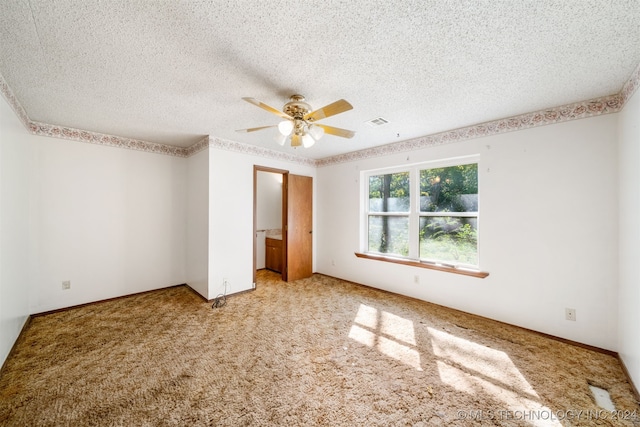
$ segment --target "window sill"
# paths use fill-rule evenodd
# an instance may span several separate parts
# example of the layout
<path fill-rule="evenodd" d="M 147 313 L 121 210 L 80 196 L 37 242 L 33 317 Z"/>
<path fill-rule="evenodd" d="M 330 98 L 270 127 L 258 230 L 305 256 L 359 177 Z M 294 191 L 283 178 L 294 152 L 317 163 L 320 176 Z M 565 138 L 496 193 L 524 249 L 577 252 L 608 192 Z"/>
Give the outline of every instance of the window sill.
<path fill-rule="evenodd" d="M 405 265 L 422 268 L 430 269 L 445 272 L 470 276 L 478 278 L 484 278 L 490 275 L 488 272 L 445 266 L 423 262 L 383 256 L 355 252 L 355 255 L 360 258 L 368 259 Z"/>

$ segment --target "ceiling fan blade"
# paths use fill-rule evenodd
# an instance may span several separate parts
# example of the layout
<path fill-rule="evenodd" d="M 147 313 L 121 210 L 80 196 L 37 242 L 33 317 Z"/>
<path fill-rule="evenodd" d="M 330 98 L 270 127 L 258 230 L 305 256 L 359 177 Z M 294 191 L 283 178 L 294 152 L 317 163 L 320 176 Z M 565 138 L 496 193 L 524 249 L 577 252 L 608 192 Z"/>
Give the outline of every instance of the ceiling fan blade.
<path fill-rule="evenodd" d="M 248 97 L 243 97 L 242 99 L 267 111 L 279 116 L 280 117 L 286 119 L 292 119 L 292 117 L 285 113 L 275 108 L 263 103 L 259 101 L 254 98 Z"/>
<path fill-rule="evenodd" d="M 355 132 L 350 130 L 343 129 L 325 125 L 316 123 L 314 123 L 314 126 L 322 127 L 320 128 L 324 129 L 324 130 L 326 134 L 329 134 L 345 138 L 352 138 L 355 134 Z"/>
<path fill-rule="evenodd" d="M 353 107 L 350 103 L 343 99 L 340 100 L 309 113 L 304 116 L 304 120 L 311 121 L 315 121 L 329 117 L 352 109 Z"/>
<path fill-rule="evenodd" d="M 297 147 L 302 145 L 302 137 L 296 134 L 292 134 L 294 135 L 291 135 L 291 146 L 293 147 Z"/>
<path fill-rule="evenodd" d="M 237 131 L 235 132 L 252 132 L 264 129 L 270 128 L 277 127 L 277 125 L 270 125 L 268 126 L 264 126 L 252 128 L 235 130 Z"/>

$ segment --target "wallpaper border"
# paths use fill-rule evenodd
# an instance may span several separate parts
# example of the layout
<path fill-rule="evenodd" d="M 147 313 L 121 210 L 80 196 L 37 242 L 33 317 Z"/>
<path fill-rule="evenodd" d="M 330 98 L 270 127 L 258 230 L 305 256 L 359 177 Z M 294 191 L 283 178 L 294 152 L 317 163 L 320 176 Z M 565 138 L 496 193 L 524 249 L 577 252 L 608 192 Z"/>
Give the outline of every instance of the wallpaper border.
<path fill-rule="evenodd" d="M 30 133 L 35 135 L 53 137 L 83 142 L 180 157 L 189 157 L 209 147 L 315 167 L 326 166 L 420 149 L 482 137 L 612 113 L 619 112 L 634 94 L 640 85 L 640 63 L 617 94 L 491 121 L 416 138 L 320 159 L 311 159 L 263 147 L 205 136 L 196 143 L 186 148 L 105 134 L 84 130 L 32 121 L 1 74 L 0 75 L 0 91 L 20 120 Z"/>
<path fill-rule="evenodd" d="M 169 155 L 179 157 L 187 157 L 188 148 L 186 148 L 163 144 L 141 140 L 122 137 L 62 126 L 52 125 L 45 123 L 30 121 L 28 128 L 32 134 L 65 139 L 95 144 L 141 151 L 152 153 Z"/>
<path fill-rule="evenodd" d="M 623 97 L 619 94 L 604 97 L 533 112 L 487 122 L 407 140 L 321 159 L 317 161 L 317 166 L 325 166 L 415 150 L 499 134 L 585 118 L 617 112 L 623 108 Z"/>

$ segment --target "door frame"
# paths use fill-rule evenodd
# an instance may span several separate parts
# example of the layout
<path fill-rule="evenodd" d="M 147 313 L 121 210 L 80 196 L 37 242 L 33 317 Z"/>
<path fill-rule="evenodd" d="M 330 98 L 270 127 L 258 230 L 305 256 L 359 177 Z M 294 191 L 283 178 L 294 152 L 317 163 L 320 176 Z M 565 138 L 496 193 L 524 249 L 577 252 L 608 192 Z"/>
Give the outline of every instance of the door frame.
<path fill-rule="evenodd" d="M 281 226 L 282 234 L 282 253 L 283 257 L 282 274 L 282 280 L 287 282 L 287 229 L 288 187 L 288 179 L 289 171 L 285 170 L 262 166 L 254 164 L 253 171 L 253 279 L 254 289 L 256 288 L 257 258 L 257 180 L 258 172 L 264 172 L 281 174 L 283 178 L 282 187 L 282 222 Z"/>

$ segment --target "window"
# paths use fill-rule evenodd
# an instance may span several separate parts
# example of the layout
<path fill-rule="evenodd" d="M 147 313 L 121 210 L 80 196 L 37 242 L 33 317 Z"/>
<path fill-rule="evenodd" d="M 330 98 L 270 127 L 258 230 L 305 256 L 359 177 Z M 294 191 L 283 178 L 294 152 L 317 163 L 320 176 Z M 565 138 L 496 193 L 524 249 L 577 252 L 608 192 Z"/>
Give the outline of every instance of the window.
<path fill-rule="evenodd" d="M 404 172 L 389 174 L 369 176 L 369 194 L 368 205 L 369 209 L 368 222 L 368 251 L 405 256 L 409 256 L 409 231 L 410 197 L 409 172 Z"/>
<path fill-rule="evenodd" d="M 364 217 L 365 253 L 376 254 L 453 267 L 478 268 L 478 168 L 477 157 L 458 162 L 422 164 L 395 170 L 363 172 L 365 202 Z"/>
<path fill-rule="evenodd" d="M 478 246 L 477 242 L 478 218 L 478 196 L 477 163 L 438 168 L 424 169 L 420 170 L 419 246 L 419 258 L 457 265 L 478 266 Z"/>

